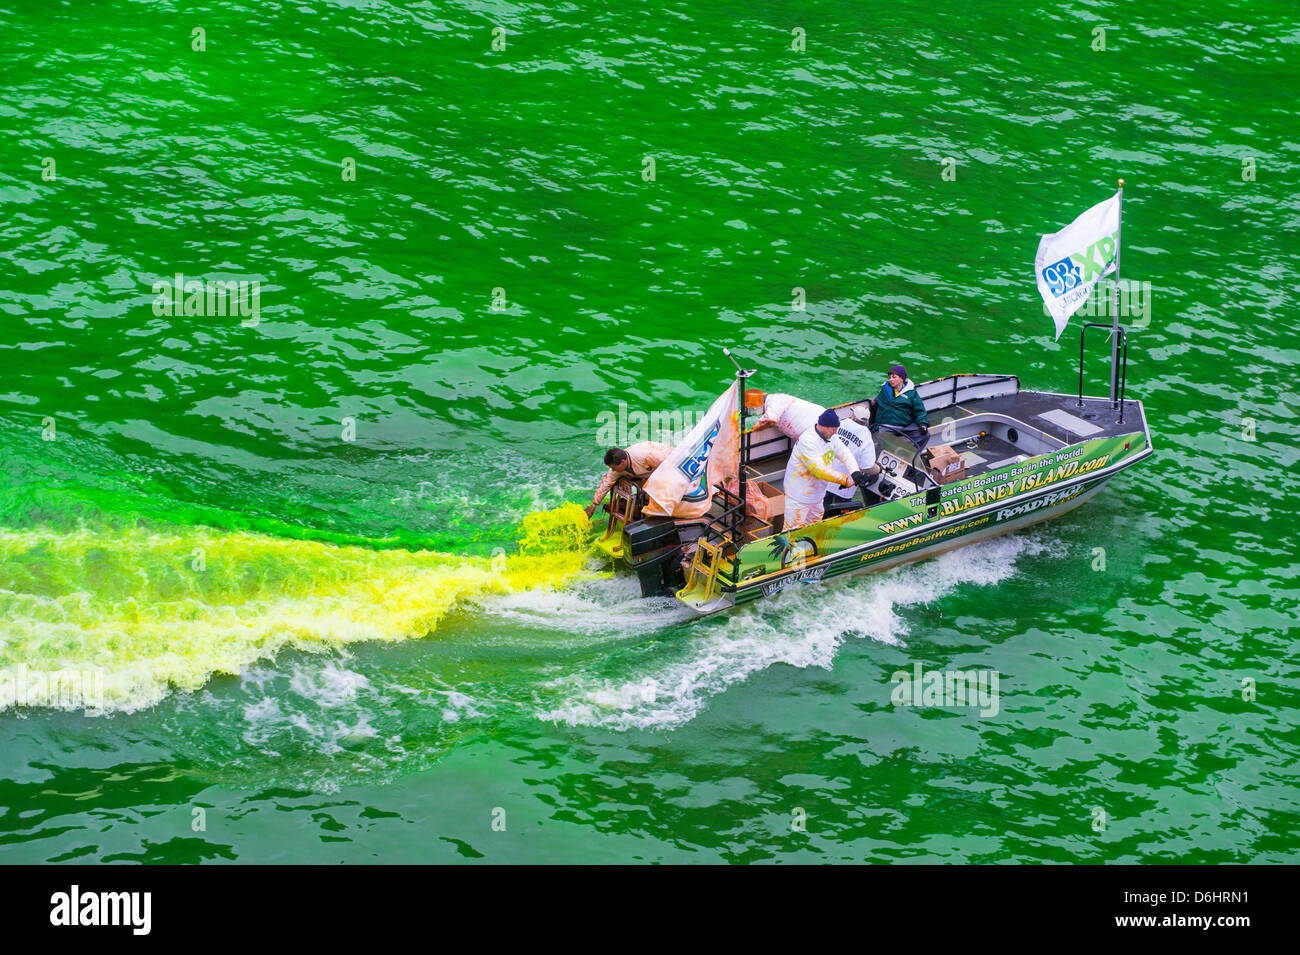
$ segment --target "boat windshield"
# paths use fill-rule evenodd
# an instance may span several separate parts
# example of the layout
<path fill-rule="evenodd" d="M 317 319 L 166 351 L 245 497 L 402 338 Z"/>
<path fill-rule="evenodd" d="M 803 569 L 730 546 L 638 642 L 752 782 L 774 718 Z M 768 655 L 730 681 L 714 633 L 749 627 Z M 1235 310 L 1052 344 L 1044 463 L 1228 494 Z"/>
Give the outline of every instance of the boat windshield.
<path fill-rule="evenodd" d="M 881 429 L 878 433 L 880 440 L 880 454 L 887 455 L 916 469 L 914 479 L 917 483 L 917 487 L 938 486 L 937 482 L 929 475 L 920 450 L 905 437 Z"/>

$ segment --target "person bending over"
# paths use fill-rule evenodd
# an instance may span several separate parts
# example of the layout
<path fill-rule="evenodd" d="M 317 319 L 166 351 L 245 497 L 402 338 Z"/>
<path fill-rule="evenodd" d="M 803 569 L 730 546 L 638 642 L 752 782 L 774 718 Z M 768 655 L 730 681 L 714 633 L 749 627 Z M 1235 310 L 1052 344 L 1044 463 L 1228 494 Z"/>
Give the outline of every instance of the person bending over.
<path fill-rule="evenodd" d="M 589 518 L 619 479 L 625 477 L 639 480 L 649 476 L 673 451 L 673 447 L 660 442 L 646 441 L 631 445 L 626 449 L 616 447 L 608 448 L 603 461 L 609 470 L 603 475 L 598 485 L 591 504 L 584 509 Z"/>

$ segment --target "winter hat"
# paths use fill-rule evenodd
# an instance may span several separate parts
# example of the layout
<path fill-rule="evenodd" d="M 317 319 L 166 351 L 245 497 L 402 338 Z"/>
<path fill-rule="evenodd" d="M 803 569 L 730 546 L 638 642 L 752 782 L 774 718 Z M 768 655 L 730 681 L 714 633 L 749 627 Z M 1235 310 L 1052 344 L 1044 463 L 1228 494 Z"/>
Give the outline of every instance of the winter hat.
<path fill-rule="evenodd" d="M 817 424 L 822 427 L 839 428 L 840 422 L 838 415 L 834 410 L 829 409 L 822 412 L 818 419 Z"/>
<path fill-rule="evenodd" d="M 896 374 L 905 381 L 907 380 L 907 375 L 904 366 L 900 365 L 894 365 L 889 370 L 890 374 Z"/>

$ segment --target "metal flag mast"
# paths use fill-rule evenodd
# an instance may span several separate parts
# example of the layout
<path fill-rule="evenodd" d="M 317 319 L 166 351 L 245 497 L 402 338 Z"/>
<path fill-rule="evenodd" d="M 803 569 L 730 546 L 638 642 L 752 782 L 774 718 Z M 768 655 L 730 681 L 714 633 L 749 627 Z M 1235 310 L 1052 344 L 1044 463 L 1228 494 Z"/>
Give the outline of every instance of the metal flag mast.
<path fill-rule="evenodd" d="M 1124 419 L 1124 399 L 1127 371 L 1127 331 L 1119 322 L 1120 269 L 1122 214 L 1122 197 L 1124 181 L 1121 177 L 1118 181 L 1117 225 L 1115 235 L 1114 295 L 1110 297 L 1112 315 L 1110 324 L 1085 322 L 1080 330 L 1080 342 L 1077 407 L 1081 409 L 1085 408 L 1084 393 L 1084 365 L 1086 333 L 1089 328 L 1104 328 L 1110 331 L 1111 343 L 1110 410 L 1118 410 L 1117 423 L 1122 423 Z M 1094 286 L 1094 294 L 1105 295 L 1097 291 Z M 1091 414 L 1084 414 L 1085 419 Z"/>
<path fill-rule="evenodd" d="M 743 542 L 741 534 L 745 513 L 747 498 L 747 469 L 749 454 L 749 440 L 744 431 L 745 397 L 745 382 L 756 370 L 744 370 L 728 348 L 724 347 L 723 351 L 736 367 L 737 393 L 738 485 L 739 505 L 738 518 L 732 523 L 732 542 L 738 551 Z"/>
<path fill-rule="evenodd" d="M 1120 346 L 1119 303 L 1120 287 L 1120 259 L 1122 248 L 1121 238 L 1122 226 L 1122 205 L 1124 181 L 1121 177 L 1118 181 L 1118 223 L 1116 234 L 1116 255 L 1114 283 L 1114 293 L 1112 297 L 1111 369 L 1110 384 L 1110 396 L 1112 408 L 1118 407 L 1120 400 L 1119 364 Z"/>

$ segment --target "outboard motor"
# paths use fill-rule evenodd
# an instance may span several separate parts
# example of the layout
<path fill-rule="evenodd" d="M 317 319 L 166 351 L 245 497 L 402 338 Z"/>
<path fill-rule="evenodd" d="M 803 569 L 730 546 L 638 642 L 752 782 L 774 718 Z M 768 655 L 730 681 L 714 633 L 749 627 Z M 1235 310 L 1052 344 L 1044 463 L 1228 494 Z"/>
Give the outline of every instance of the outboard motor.
<path fill-rule="evenodd" d="M 651 517 L 638 520 L 624 526 L 622 534 L 622 552 L 625 563 L 637 572 L 643 597 L 672 594 L 684 584 L 680 566 L 682 547 L 676 522 L 671 518 Z"/>

